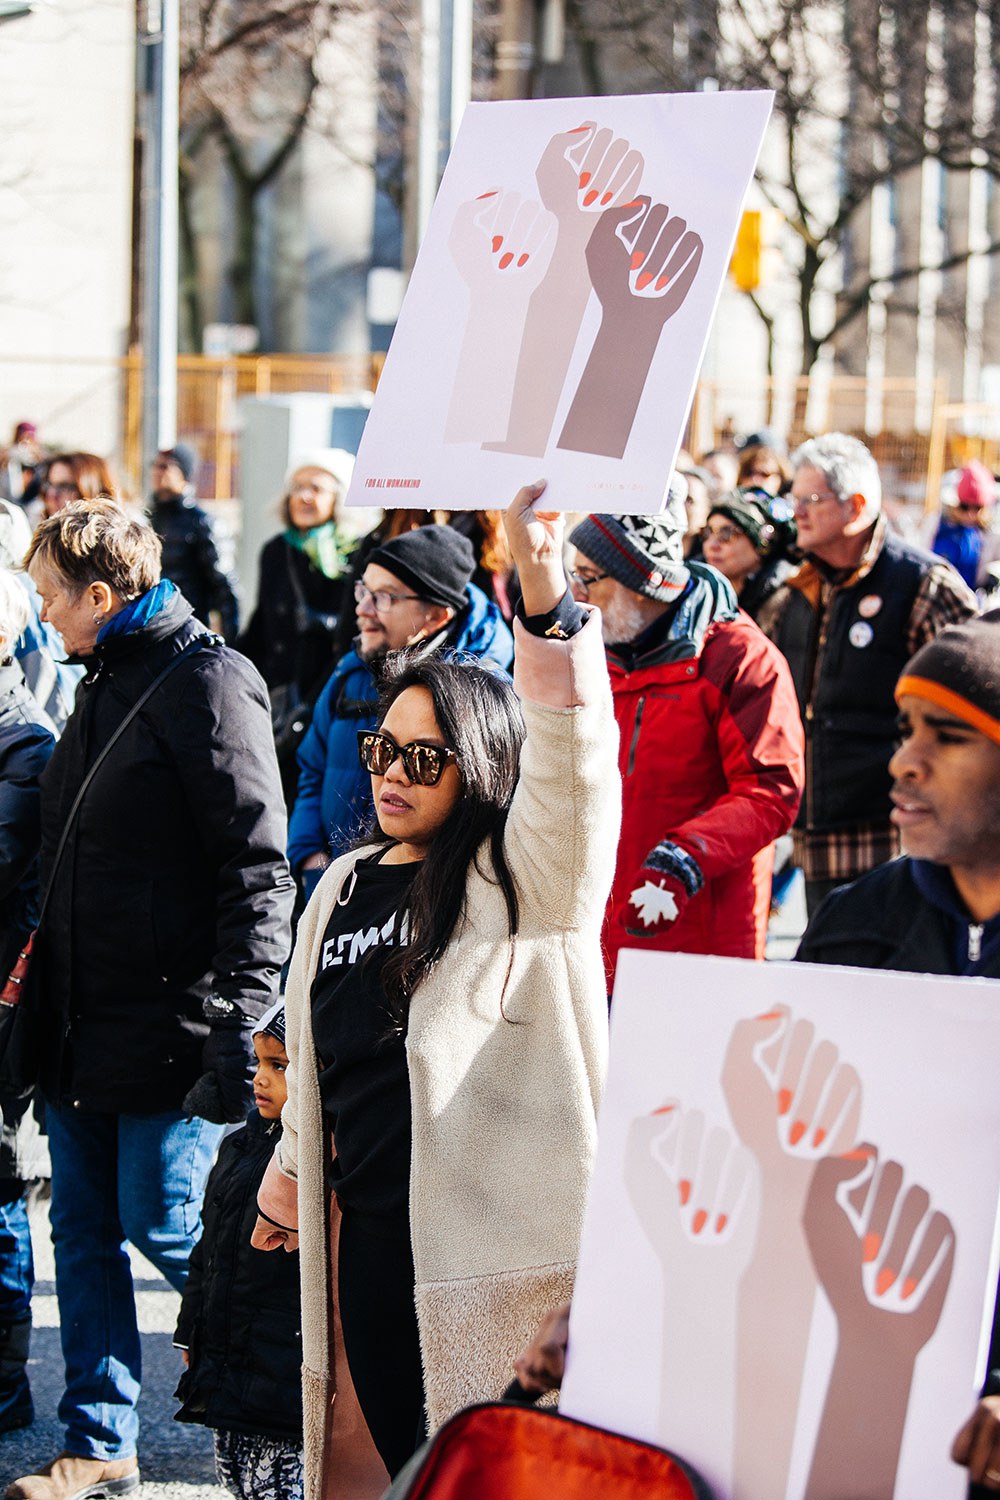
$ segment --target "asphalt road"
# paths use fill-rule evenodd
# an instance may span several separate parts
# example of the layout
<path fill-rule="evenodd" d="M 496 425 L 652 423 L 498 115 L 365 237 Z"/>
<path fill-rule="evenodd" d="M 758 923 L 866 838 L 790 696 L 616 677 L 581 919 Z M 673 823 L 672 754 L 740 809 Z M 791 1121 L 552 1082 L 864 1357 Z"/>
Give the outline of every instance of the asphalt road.
<path fill-rule="evenodd" d="M 143 1389 L 140 1401 L 140 1464 L 143 1481 L 142 1500 L 220 1500 L 228 1493 L 215 1483 L 211 1433 L 202 1428 L 172 1421 L 177 1404 L 172 1396 L 181 1370 L 180 1355 L 171 1343 L 180 1299 L 149 1263 L 134 1251 L 132 1257 L 143 1353 Z M 0 1436 L 0 1488 L 55 1456 L 62 1448 L 62 1429 L 56 1417 L 63 1376 L 51 1246 L 46 1205 L 39 1205 L 31 1215 L 37 1278 L 33 1302 L 34 1328 L 29 1370 L 37 1418 L 32 1427 Z"/>

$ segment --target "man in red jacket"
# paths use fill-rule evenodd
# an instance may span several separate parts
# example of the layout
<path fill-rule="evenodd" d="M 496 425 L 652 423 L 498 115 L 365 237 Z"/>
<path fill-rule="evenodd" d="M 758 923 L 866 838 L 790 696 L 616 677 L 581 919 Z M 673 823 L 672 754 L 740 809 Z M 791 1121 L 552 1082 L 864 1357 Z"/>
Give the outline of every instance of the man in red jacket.
<path fill-rule="evenodd" d="M 790 674 L 783 657 L 741 610 L 727 580 L 708 566 L 683 560 L 684 508 L 682 487 L 675 475 L 665 512 L 654 516 L 590 515 L 575 528 L 569 540 L 577 550 L 572 576 L 576 597 L 600 607 L 621 745 L 623 820 L 615 877 L 604 927 L 609 989 L 620 947 L 763 958 L 775 839 L 790 828 L 800 801 L 804 775 L 802 727 Z"/>

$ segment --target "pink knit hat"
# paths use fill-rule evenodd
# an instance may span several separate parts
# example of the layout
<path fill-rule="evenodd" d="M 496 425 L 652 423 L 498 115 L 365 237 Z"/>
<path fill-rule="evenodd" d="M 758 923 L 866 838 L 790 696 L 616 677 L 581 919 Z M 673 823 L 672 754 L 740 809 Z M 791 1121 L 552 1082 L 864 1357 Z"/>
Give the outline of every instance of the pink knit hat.
<path fill-rule="evenodd" d="M 980 460 L 974 459 L 962 468 L 957 487 L 957 499 L 960 504 L 972 508 L 983 508 L 993 503 L 996 496 L 996 481 L 990 470 Z"/>

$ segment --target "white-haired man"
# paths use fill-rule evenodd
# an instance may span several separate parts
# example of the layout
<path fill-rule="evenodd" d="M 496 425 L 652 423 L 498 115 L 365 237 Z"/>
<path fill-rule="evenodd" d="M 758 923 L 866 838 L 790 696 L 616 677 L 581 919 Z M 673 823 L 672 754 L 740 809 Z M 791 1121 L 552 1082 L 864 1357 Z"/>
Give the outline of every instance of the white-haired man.
<path fill-rule="evenodd" d="M 794 454 L 791 496 L 804 563 L 788 582 L 784 604 L 769 632 L 789 662 L 806 733 L 806 789 L 794 830 L 795 860 L 804 869 L 809 915 L 830 891 L 898 854 L 898 835 L 891 822 L 889 761 L 897 739 L 894 686 L 906 661 L 943 628 L 977 613 L 975 597 L 950 565 L 892 534 L 881 512 L 881 483 L 876 461 L 862 441 L 833 432 L 807 442 Z"/>

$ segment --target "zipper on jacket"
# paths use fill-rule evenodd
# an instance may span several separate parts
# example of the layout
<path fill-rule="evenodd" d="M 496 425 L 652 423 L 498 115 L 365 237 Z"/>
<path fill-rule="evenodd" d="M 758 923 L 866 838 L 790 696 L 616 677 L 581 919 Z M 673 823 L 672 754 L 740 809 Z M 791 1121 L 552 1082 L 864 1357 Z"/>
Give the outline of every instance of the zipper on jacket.
<path fill-rule="evenodd" d="M 634 766 L 638 741 L 645 703 L 647 695 L 641 695 L 638 701 L 628 759 L 626 774 L 631 776 Z"/>
<path fill-rule="evenodd" d="M 804 715 L 806 739 L 806 827 L 810 830 L 814 825 L 813 735 L 815 712 L 814 700 L 817 690 L 827 639 L 830 607 L 834 590 L 824 582 L 820 586 L 819 606 L 809 678 L 809 684 Z"/>
<path fill-rule="evenodd" d="M 983 931 L 983 924 L 970 924 L 968 930 L 968 962 L 973 963 L 979 962 L 981 955 Z"/>

